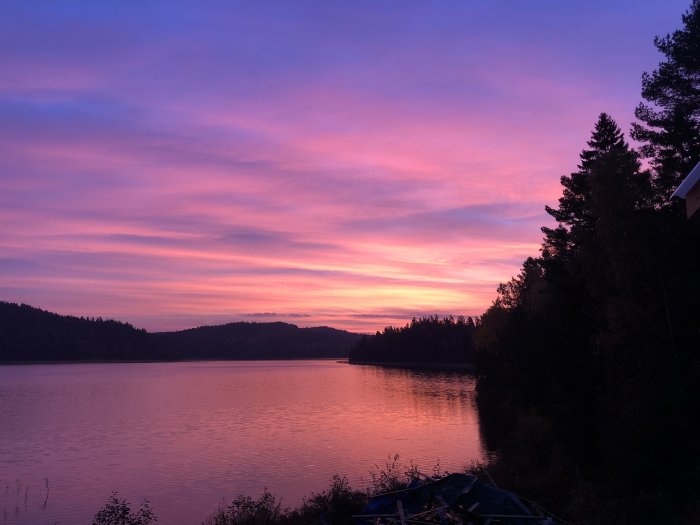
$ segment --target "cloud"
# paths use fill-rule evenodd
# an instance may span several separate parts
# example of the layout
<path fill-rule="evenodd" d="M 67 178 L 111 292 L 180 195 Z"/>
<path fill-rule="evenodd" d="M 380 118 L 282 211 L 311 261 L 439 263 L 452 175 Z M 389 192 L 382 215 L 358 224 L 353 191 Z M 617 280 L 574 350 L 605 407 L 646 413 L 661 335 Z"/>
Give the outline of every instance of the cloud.
<path fill-rule="evenodd" d="M 299 318 L 309 318 L 312 316 L 310 314 L 290 313 L 261 312 L 260 312 L 256 313 L 245 313 L 240 315 L 245 317 L 262 318 L 290 318 L 294 319 Z"/>

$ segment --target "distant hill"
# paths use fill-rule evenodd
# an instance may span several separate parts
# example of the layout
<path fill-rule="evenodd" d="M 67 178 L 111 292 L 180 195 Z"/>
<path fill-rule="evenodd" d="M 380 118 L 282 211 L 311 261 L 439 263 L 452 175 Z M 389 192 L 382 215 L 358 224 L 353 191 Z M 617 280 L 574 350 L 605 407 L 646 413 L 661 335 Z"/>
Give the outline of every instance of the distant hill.
<path fill-rule="evenodd" d="M 29 306 L 0 301 L 0 361 L 158 360 L 197 359 L 278 359 L 332 357 L 347 357 L 350 347 L 361 339 L 361 335 L 326 327 L 302 328 L 286 323 L 257 323 L 239 322 L 216 326 L 207 326 L 174 332 L 150 333 L 119 321 L 61 315 Z"/>
<path fill-rule="evenodd" d="M 150 334 L 162 346 L 174 349 L 188 358 L 201 359 L 282 359 L 296 357 L 318 358 L 329 357 L 347 357 L 351 346 L 361 339 L 361 335 L 326 327 L 300 328 L 291 324 L 280 322 L 260 323 L 236 322 L 217 326 L 205 326 L 181 331 Z"/>

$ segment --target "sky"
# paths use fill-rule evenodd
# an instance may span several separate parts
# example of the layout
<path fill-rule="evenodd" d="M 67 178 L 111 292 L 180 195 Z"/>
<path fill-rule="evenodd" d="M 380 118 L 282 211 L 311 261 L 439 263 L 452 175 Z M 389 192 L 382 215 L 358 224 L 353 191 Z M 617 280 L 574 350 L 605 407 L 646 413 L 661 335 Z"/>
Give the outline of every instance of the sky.
<path fill-rule="evenodd" d="M 542 225 L 552 225 L 544 205 L 557 205 L 561 176 L 573 172 L 599 113 L 608 112 L 626 132 L 640 101 L 641 73 L 655 69 L 662 58 L 652 40 L 678 28 L 689 0 L 372 1 L 61 1 L 4 0 L 0 5 L 0 300 L 23 303 L 64 314 L 118 319 L 153 332 L 237 321 L 286 321 L 302 326 L 324 325 L 368 333 L 424 315 L 481 315 L 495 297 L 497 285 L 517 274 L 525 257 L 538 255 Z"/>

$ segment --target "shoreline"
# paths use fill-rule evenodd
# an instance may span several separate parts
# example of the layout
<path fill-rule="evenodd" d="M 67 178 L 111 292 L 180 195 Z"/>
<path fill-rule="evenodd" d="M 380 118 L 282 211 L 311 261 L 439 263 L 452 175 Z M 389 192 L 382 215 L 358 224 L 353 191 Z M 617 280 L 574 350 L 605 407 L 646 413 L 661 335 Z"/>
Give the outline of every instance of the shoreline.
<path fill-rule="evenodd" d="M 198 362 L 215 362 L 219 361 L 230 362 L 257 361 L 291 361 L 316 360 L 335 361 L 341 363 L 348 363 L 347 359 L 341 357 L 301 357 L 279 358 L 239 358 L 235 359 L 227 358 L 182 359 L 160 359 L 156 360 L 152 359 L 106 360 L 37 360 L 15 361 L 0 361 L 0 366 L 9 365 L 35 365 L 68 364 L 118 364 L 122 363 L 126 364 L 145 363 L 175 363 Z"/>
<path fill-rule="evenodd" d="M 477 368 L 475 364 L 471 363 L 429 362 L 405 362 L 383 361 L 372 362 L 362 361 L 352 362 L 348 360 L 347 363 L 351 365 L 370 366 L 376 366 L 386 368 L 401 368 L 423 370 L 456 371 L 464 371 L 475 372 Z"/>

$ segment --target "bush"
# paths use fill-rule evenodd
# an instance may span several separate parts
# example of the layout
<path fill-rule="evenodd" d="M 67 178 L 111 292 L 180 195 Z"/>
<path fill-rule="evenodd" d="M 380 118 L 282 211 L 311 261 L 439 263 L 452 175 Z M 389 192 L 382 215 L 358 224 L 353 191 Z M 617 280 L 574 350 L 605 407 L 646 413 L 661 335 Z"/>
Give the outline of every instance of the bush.
<path fill-rule="evenodd" d="M 404 488 L 412 481 L 420 477 L 417 466 L 412 463 L 407 466 L 402 463 L 398 454 L 393 456 L 389 456 L 382 467 L 375 464 L 374 468 L 369 472 L 372 480 L 372 492 L 377 494 L 396 491 Z"/>
<path fill-rule="evenodd" d="M 147 500 L 144 500 L 138 512 L 132 512 L 129 504 L 126 500 L 117 498 L 116 492 L 113 492 L 105 506 L 97 513 L 93 519 L 92 525 L 147 525 L 157 520 Z"/>
<path fill-rule="evenodd" d="M 351 515 L 360 513 L 366 505 L 368 497 L 366 492 L 352 489 L 347 479 L 338 475 L 334 475 L 329 489 L 318 494 L 313 494 L 303 502 L 300 508 L 289 514 L 288 519 L 289 523 L 302 524 L 313 524 L 330 523 L 334 525 L 351 525 L 353 521 Z"/>
<path fill-rule="evenodd" d="M 208 518 L 204 525 L 275 525 L 281 523 L 286 513 L 273 495 L 265 489 L 263 494 L 257 501 L 248 496 L 240 495 L 229 505 L 224 508 L 220 508 L 216 513 Z"/>

